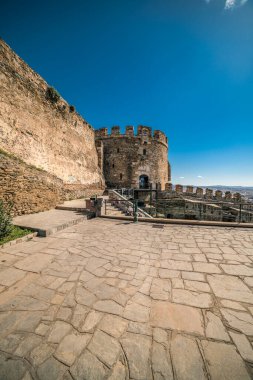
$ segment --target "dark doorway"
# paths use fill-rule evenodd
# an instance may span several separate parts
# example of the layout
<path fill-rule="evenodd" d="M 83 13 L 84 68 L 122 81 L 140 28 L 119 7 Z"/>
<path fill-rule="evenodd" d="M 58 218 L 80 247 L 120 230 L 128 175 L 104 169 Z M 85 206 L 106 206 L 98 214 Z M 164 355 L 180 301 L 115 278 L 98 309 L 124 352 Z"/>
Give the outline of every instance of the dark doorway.
<path fill-rule="evenodd" d="M 141 175 L 139 178 L 139 188 L 142 189 L 148 189 L 149 187 L 149 179 L 147 175 Z"/>

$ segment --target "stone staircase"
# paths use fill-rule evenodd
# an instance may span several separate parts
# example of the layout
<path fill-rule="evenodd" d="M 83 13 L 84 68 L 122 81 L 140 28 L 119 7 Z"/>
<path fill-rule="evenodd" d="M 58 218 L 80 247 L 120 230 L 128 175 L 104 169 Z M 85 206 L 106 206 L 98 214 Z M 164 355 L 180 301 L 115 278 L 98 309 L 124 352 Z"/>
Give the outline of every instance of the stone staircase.
<path fill-rule="evenodd" d="M 109 196 L 103 197 L 104 199 L 104 203 L 102 209 L 102 215 L 109 216 L 120 217 L 129 216 L 133 217 L 134 216 L 133 207 L 133 201 L 129 199 L 124 195 L 120 194 L 118 190 L 109 190 Z M 138 217 L 140 217 L 153 218 L 143 210 L 142 209 L 138 207 Z"/>
<path fill-rule="evenodd" d="M 125 216 L 125 213 L 119 209 L 118 210 L 117 206 L 109 203 L 107 203 L 106 208 L 106 215 L 111 216 L 118 216 L 120 217 Z"/>
<path fill-rule="evenodd" d="M 106 213 L 107 211 L 107 207 L 110 203 L 110 205 L 115 211 L 121 212 L 121 217 L 122 215 L 127 216 L 133 216 L 133 201 L 130 199 L 128 199 L 127 195 L 122 195 L 118 189 L 116 190 L 109 190 L 109 198 L 107 202 L 106 209 Z M 153 219 L 151 218 L 153 217 L 139 207 L 138 208 L 138 217 L 144 217 Z"/>

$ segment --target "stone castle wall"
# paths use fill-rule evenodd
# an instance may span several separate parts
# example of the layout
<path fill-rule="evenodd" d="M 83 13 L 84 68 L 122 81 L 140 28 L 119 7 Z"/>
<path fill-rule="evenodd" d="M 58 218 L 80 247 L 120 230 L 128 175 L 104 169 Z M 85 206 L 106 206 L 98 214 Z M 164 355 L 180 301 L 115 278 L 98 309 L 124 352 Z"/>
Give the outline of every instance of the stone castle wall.
<path fill-rule="evenodd" d="M 54 103 L 47 97 L 48 84 L 21 59 L 14 53 L 4 41 L 0 39 L 0 148 L 20 158 L 25 162 L 40 168 L 57 177 L 65 184 L 74 185 L 85 191 L 90 188 L 104 188 L 104 181 L 98 163 L 98 157 L 95 145 L 95 137 L 93 128 L 62 99 Z"/>
<path fill-rule="evenodd" d="M 86 189 L 85 193 L 83 193 L 83 188 L 80 188 L 80 185 L 72 185 L 64 184 L 62 180 L 55 176 L 33 166 L 29 165 L 17 158 L 7 154 L 0 150 L 0 199 L 4 201 L 7 205 L 9 203 L 13 205 L 12 212 L 13 216 L 43 211 L 51 209 L 65 200 L 76 198 L 79 195 L 91 196 L 95 194 L 101 194 L 103 190 L 95 188 Z"/>
<path fill-rule="evenodd" d="M 244 201 L 244 197 L 238 192 L 232 193 L 229 191 L 224 192 L 220 190 L 215 190 L 207 188 L 195 187 L 191 185 L 183 186 L 185 185 L 176 184 L 173 191 L 173 184 L 169 183 L 165 185 L 165 192 L 160 194 L 161 198 L 166 198 L 168 194 L 181 195 L 179 196 L 193 197 L 203 199 L 212 199 L 218 201 L 232 201 L 239 202 Z"/>
<path fill-rule="evenodd" d="M 103 143 L 103 167 L 105 179 L 107 187 L 114 188 L 134 188 L 139 187 L 139 180 L 140 176 L 147 176 L 149 184 L 154 188 L 159 184 L 162 190 L 165 188 L 165 184 L 170 180 L 170 167 L 168 164 L 168 140 L 164 133 L 160 131 L 154 131 L 153 136 L 151 128 L 143 126 L 138 127 L 137 135 L 134 134 L 134 128 L 128 125 L 124 134 L 120 134 L 120 127 L 113 127 L 109 136 L 107 129 L 103 128 L 96 131 L 96 142 Z"/>

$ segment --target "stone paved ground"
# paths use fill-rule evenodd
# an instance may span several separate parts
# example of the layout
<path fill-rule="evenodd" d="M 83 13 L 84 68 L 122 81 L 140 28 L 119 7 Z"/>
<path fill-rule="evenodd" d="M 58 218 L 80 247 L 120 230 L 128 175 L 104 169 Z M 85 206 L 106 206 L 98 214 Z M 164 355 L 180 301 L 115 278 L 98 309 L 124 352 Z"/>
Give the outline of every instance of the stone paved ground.
<path fill-rule="evenodd" d="M 36 238 L 30 242 L 20 244 L 0 252 L 0 379 L 46 380 L 63 379 L 157 380 L 168 379 L 186 380 L 211 379 L 243 380 L 252 378 L 253 348 L 253 230 L 175 226 L 167 226 L 163 229 L 153 228 L 151 224 L 133 224 L 117 221 L 95 219 L 87 221 L 46 238 Z"/>

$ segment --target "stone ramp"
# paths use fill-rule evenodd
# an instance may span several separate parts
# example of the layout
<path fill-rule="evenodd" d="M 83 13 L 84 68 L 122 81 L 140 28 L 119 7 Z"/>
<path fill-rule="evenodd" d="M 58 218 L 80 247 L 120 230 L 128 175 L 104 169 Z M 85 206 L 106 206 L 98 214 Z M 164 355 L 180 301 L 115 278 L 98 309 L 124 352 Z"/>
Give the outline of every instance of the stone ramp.
<path fill-rule="evenodd" d="M 91 219 L 91 218 L 95 217 L 95 213 L 86 209 L 86 199 L 82 198 L 80 199 L 78 199 L 67 201 L 61 204 L 56 206 L 56 209 L 59 210 L 74 211 L 82 213 L 82 214 L 87 216 L 87 219 Z"/>
<path fill-rule="evenodd" d="M 82 199 L 78 199 L 67 201 L 59 205 L 57 205 L 56 209 L 61 210 L 78 211 L 86 211 L 86 201 L 83 197 Z"/>
<path fill-rule="evenodd" d="M 14 225 L 34 231 L 38 232 L 38 235 L 44 237 L 52 234 L 58 231 L 81 222 L 84 220 L 88 219 L 87 215 L 84 215 L 84 213 L 78 211 L 62 210 L 48 210 L 50 211 L 40 212 L 40 213 L 24 215 L 15 217 L 13 220 Z"/>

